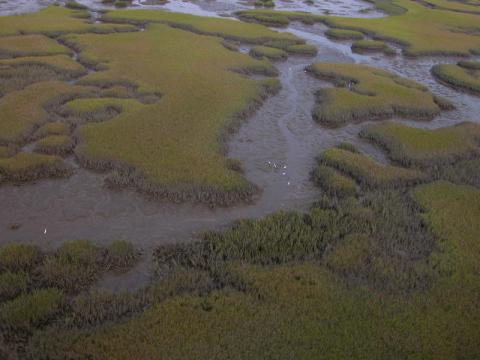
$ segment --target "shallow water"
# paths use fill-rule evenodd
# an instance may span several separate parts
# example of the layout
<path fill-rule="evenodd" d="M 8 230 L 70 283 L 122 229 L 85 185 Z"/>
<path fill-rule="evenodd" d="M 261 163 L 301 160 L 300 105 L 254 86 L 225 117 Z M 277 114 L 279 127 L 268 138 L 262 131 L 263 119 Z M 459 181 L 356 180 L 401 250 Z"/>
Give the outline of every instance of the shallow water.
<path fill-rule="evenodd" d="M 458 106 L 456 110 L 444 113 L 430 122 L 401 121 L 410 125 L 433 128 L 446 126 L 466 120 L 480 121 L 480 101 L 473 96 L 458 92 L 436 82 L 429 73 L 433 63 L 457 61 L 455 58 L 442 58 L 408 59 L 401 56 L 367 55 L 352 54 L 349 42 L 332 42 L 323 35 L 326 28 L 321 25 L 308 26 L 293 23 L 286 31 L 290 31 L 320 48 L 316 58 L 291 57 L 285 62 L 277 64 L 283 89 L 279 94 L 266 100 L 263 106 L 240 129 L 229 143 L 229 156 L 240 160 L 247 179 L 261 188 L 262 192 L 253 204 L 227 208 L 210 209 L 202 205 L 150 201 L 132 190 L 115 191 L 104 189 L 105 174 L 92 172 L 78 167 L 71 178 L 59 180 L 45 180 L 22 186 L 9 185 L 0 187 L 0 244 L 12 241 L 34 242 L 46 249 L 53 249 L 66 240 L 82 238 L 89 238 L 104 244 L 114 239 L 130 239 L 148 255 L 156 245 L 190 240 L 202 231 L 221 228 L 238 219 L 260 217 L 278 210 L 306 210 L 320 193 L 310 181 L 309 174 L 315 163 L 315 158 L 321 151 L 342 141 L 352 142 L 363 152 L 383 163 L 387 161 L 384 154 L 377 148 L 359 139 L 358 132 L 366 123 L 348 125 L 339 129 L 326 129 L 319 126 L 312 120 L 311 111 L 314 101 L 314 93 L 321 87 L 332 86 L 305 74 L 304 67 L 316 61 L 364 63 L 383 68 L 418 81 L 426 85 L 435 93 L 451 100 Z M 173 1 L 163 8 L 203 15 L 218 15 L 248 6 L 238 2 L 213 2 L 201 1 L 193 3 Z M 111 288 L 125 287 L 134 288 L 148 279 L 148 256 L 145 261 L 127 275 L 106 277 L 99 285 Z M 330 7 L 331 12 L 341 15 L 358 16 L 358 11 L 370 5 L 359 1 L 326 2 L 316 2 L 317 8 Z M 0 15 L 13 12 L 34 11 L 49 1 L 0 1 Z M 285 2 L 277 1 L 278 7 L 312 10 L 300 1 Z M 78 1 L 86 4 L 101 8 L 99 1 Z M 11 223 L 21 224 L 19 230 L 8 230 Z"/>

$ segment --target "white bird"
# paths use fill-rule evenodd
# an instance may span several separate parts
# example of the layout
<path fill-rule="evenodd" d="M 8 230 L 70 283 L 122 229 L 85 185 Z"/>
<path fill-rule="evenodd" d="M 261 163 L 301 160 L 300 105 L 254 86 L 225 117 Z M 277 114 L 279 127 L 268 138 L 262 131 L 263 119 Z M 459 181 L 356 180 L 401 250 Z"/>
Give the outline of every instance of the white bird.
<path fill-rule="evenodd" d="M 47 229 L 45 227 L 44 232 L 45 235 L 47 233 Z"/>

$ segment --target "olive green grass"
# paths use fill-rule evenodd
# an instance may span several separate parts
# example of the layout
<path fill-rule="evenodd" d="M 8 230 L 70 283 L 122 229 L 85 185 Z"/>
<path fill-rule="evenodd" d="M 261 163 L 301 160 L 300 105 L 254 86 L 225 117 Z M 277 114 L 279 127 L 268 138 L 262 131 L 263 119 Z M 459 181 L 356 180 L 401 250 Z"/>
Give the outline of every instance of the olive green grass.
<path fill-rule="evenodd" d="M 109 270 L 120 272 L 126 271 L 132 268 L 138 261 L 140 257 L 140 252 L 136 249 L 132 243 L 124 240 L 118 240 L 110 243 L 107 249 L 105 257 L 106 257 L 105 263 L 107 264 Z"/>
<path fill-rule="evenodd" d="M 153 23 L 161 23 L 193 32 L 206 35 L 218 36 L 226 39 L 255 44 L 272 46 L 266 43 L 275 41 L 284 47 L 297 44 L 303 44 L 305 41 L 289 33 L 283 32 L 276 32 L 264 26 L 256 24 L 251 24 L 225 19 L 199 16 L 161 11 L 141 10 L 136 11 L 122 10 L 108 11 L 102 18 L 106 21 L 113 22 L 142 24 Z"/>
<path fill-rule="evenodd" d="M 361 185 L 368 188 L 381 187 L 388 187 L 403 186 L 420 182 L 425 181 L 425 175 L 418 171 L 403 168 L 389 165 L 382 165 L 363 155 L 345 150 L 336 148 L 331 148 L 322 153 L 319 159 L 320 163 L 335 168 L 344 174 L 352 177 Z"/>
<path fill-rule="evenodd" d="M 385 42 L 376 40 L 359 40 L 353 42 L 351 48 L 353 52 L 358 53 L 382 52 L 388 55 L 393 55 L 396 53 L 394 49 L 390 48 Z"/>
<path fill-rule="evenodd" d="M 3 271 L 20 272 L 24 271 L 29 272 L 40 262 L 42 257 L 39 248 L 33 245 L 15 243 L 11 243 L 0 247 L 0 270 Z"/>
<path fill-rule="evenodd" d="M 335 196 L 339 197 L 354 196 L 357 192 L 357 186 L 355 182 L 349 177 L 343 175 L 338 171 L 332 168 L 327 166 L 320 165 L 315 168 L 312 174 L 313 179 L 316 184 L 322 189 L 328 193 Z"/>
<path fill-rule="evenodd" d="M 4 181 L 16 183 L 33 181 L 39 179 L 64 177 L 68 176 L 72 173 L 72 169 L 65 163 L 61 157 L 32 153 L 20 152 L 13 156 L 0 160 L 0 173 Z"/>
<path fill-rule="evenodd" d="M 70 56 L 64 55 L 53 55 L 51 56 L 32 56 L 22 57 L 11 59 L 4 59 L 0 60 L 0 65 L 18 66 L 35 65 L 42 66 L 47 66 L 51 67 L 58 72 L 63 74 L 64 73 L 72 77 L 78 77 L 86 73 L 86 69 L 78 62 L 73 60 Z"/>
<path fill-rule="evenodd" d="M 7 271 L 0 274 L 0 302 L 12 299 L 16 297 L 21 294 L 26 292 L 29 286 L 31 280 L 28 274 L 24 272 L 13 272 Z"/>
<path fill-rule="evenodd" d="M 89 13 L 84 10 L 75 10 L 69 9 L 59 6 L 50 6 L 37 12 L 18 15 L 0 17 L 0 36 L 27 34 L 42 34 L 50 36 L 55 36 L 67 33 L 100 32 L 135 31 L 137 28 L 128 25 L 108 24 L 94 24 L 88 21 Z"/>
<path fill-rule="evenodd" d="M 272 61 L 282 61 L 287 59 L 288 55 L 284 50 L 279 49 L 270 47 L 262 46 L 256 46 L 251 49 L 249 53 L 252 57 L 256 58 L 261 59 L 265 58 Z"/>
<path fill-rule="evenodd" d="M 71 137 L 63 135 L 51 135 L 41 139 L 36 142 L 34 150 L 36 152 L 45 154 L 50 155 L 66 156 L 72 152 L 75 144 Z"/>
<path fill-rule="evenodd" d="M 40 62 L 28 62 L 14 65 L 0 66 L 0 97 L 14 91 L 22 90 L 26 87 L 35 83 L 51 81 L 64 81 L 73 79 L 76 75 L 81 75 L 84 73 L 61 70 L 52 66 L 39 63 Z M 21 58 L 1 60 L 0 61 L 15 61 Z"/>
<path fill-rule="evenodd" d="M 316 63 L 305 68 L 309 73 L 319 78 L 333 83 L 337 87 L 322 89 L 317 92 L 317 102 L 313 111 L 313 116 L 316 121 L 323 125 L 331 127 L 338 127 L 350 122 L 359 122 L 369 120 L 378 120 L 397 116 L 428 120 L 440 113 L 441 108 L 437 103 L 437 98 L 423 86 L 411 80 L 393 74 L 384 70 L 363 65 L 355 64 L 321 63 Z"/>
<path fill-rule="evenodd" d="M 408 126 L 392 122 L 387 122 L 379 124 L 371 125 L 362 130 L 361 136 L 370 140 L 387 150 L 389 158 L 405 166 L 418 166 L 429 167 L 449 164 L 459 160 L 471 158 L 478 155 L 480 151 L 480 125 L 467 122 L 452 126 L 433 130 L 421 129 Z"/>
<path fill-rule="evenodd" d="M 392 41 L 403 47 L 404 54 L 409 56 L 430 55 L 454 55 L 467 56 L 480 51 L 480 39 L 477 34 L 480 28 L 477 14 L 463 13 L 426 7 L 420 2 L 408 0 L 392 0 L 394 1 L 383 2 L 387 11 L 396 15 L 377 18 L 355 18 L 315 15 L 310 13 L 268 10 L 248 10 L 237 12 L 237 16 L 242 20 L 259 22 L 271 26 L 278 22 L 279 26 L 286 26 L 291 21 L 302 21 L 306 23 L 321 22 L 332 28 L 358 31 L 380 40 Z M 453 4 L 461 4 L 451 1 L 447 2 Z"/>
<path fill-rule="evenodd" d="M 116 99 L 115 104 L 124 106 L 119 115 L 107 121 L 87 124 L 78 128 L 77 135 L 80 141 L 75 152 L 84 166 L 96 168 L 115 168 L 119 171 L 115 177 L 117 183 L 130 184 L 155 197 L 166 197 L 176 201 L 190 200 L 224 205 L 248 199 L 255 190 L 238 173 L 229 169 L 227 159 L 223 156 L 225 140 L 229 133 L 270 94 L 278 90 L 278 79 L 251 80 L 243 74 L 252 73 L 277 73 L 269 62 L 255 60 L 246 55 L 227 50 L 218 38 L 200 35 L 161 24 L 150 24 L 144 32 L 101 35 L 88 34 L 68 36 L 64 39 L 81 50 L 81 56 L 92 61 L 105 63 L 105 70 L 92 73 L 82 79 L 79 83 L 99 86 L 123 83 L 135 84 L 138 93 L 159 94 L 160 100 L 151 104 L 134 103 L 131 99 Z M 87 101 L 78 100 L 77 105 L 90 106 Z M 111 100 L 98 99 L 96 103 Z M 139 14 L 151 14 L 143 11 Z"/>
<path fill-rule="evenodd" d="M 301 44 L 297 45 L 293 45 L 286 47 L 286 51 L 290 54 L 300 55 L 311 56 L 315 56 L 318 52 L 317 48 L 313 45 L 309 44 Z"/>
<path fill-rule="evenodd" d="M 72 96 L 86 94 L 93 91 L 86 87 L 77 86 L 62 82 L 54 81 L 48 81 L 33 84 L 28 86 L 22 90 L 11 92 L 0 99 L 0 112 L 2 115 L 0 119 L 0 143 L 22 143 L 40 126 L 47 122 L 48 118 L 48 114 L 44 107 L 49 102 L 55 99 L 69 95 Z"/>
<path fill-rule="evenodd" d="M 472 61 L 468 62 L 460 62 L 456 65 L 452 64 L 436 64 L 431 69 L 431 73 L 438 79 L 456 89 L 467 91 L 477 95 L 480 95 L 480 62 L 475 62 Z"/>
<path fill-rule="evenodd" d="M 0 37 L 0 57 L 11 57 L 34 56 L 61 55 L 60 54 L 69 55 L 71 54 L 71 50 L 58 43 L 58 42 L 43 35 L 39 34 L 35 35 L 5 36 Z"/>
<path fill-rule="evenodd" d="M 34 133 L 33 138 L 38 139 L 44 138 L 48 136 L 57 135 L 61 135 L 66 136 L 70 134 L 71 130 L 70 126 L 68 124 L 61 122 L 51 122 L 47 123 L 42 126 Z"/>
<path fill-rule="evenodd" d="M 352 30 L 339 29 L 331 28 L 333 29 L 328 29 L 325 33 L 326 36 L 332 39 L 337 40 L 361 40 L 365 37 L 364 36 L 361 32 Z"/>
<path fill-rule="evenodd" d="M 0 305 L 0 309 L 1 329 L 17 331 L 32 331 L 36 328 L 43 326 L 51 320 L 58 314 L 62 312 L 62 308 L 64 305 L 64 295 L 59 289 L 43 289 L 35 290 L 31 293 L 27 294 L 23 294 L 16 298 Z"/>

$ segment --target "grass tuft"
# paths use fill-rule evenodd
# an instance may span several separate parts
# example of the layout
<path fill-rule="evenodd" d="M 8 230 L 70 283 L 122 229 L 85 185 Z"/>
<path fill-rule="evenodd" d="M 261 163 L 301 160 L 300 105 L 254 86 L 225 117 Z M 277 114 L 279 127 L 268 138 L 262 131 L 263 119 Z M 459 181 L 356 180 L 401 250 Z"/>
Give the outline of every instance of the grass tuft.
<path fill-rule="evenodd" d="M 0 248 L 0 270 L 7 271 L 17 272 L 24 271 L 28 272 L 32 270 L 41 260 L 41 255 L 39 250 L 36 246 L 32 245 L 11 243 Z"/>

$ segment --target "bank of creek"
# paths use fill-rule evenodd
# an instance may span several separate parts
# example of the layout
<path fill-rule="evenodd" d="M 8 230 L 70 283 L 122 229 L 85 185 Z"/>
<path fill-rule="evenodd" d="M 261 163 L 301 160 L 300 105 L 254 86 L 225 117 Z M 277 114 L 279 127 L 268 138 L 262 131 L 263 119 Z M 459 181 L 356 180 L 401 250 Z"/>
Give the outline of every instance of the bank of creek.
<path fill-rule="evenodd" d="M 76 168 L 72 177 L 61 180 L 44 180 L 20 186 L 6 185 L 0 187 L 0 245 L 12 241 L 33 242 L 46 249 L 54 249 L 65 240 L 87 238 L 105 244 L 114 239 L 128 239 L 144 250 L 144 261 L 130 273 L 115 279 L 103 279 L 101 286 L 135 288 L 148 278 L 148 256 L 154 246 L 170 242 L 189 241 L 201 232 L 224 227 L 237 219 L 261 217 L 278 210 L 306 210 L 320 193 L 310 180 L 310 172 L 321 151 L 343 141 L 352 142 L 363 152 L 382 162 L 386 161 L 384 154 L 375 147 L 359 139 L 358 132 L 366 123 L 348 125 L 338 129 L 324 129 L 312 120 L 311 112 L 314 102 L 314 94 L 319 88 L 331 86 L 308 75 L 304 70 L 307 65 L 319 61 L 364 63 L 391 71 L 424 84 L 434 93 L 450 100 L 457 106 L 456 110 L 444 112 L 433 120 L 426 122 L 398 120 L 411 126 L 434 128 L 449 126 L 466 120 L 480 121 L 480 100 L 470 95 L 455 91 L 435 81 L 430 74 L 430 67 L 437 62 L 452 63 L 459 59 L 451 57 L 433 60 L 429 57 L 413 59 L 402 56 L 370 55 L 352 54 L 349 42 L 333 42 L 323 35 L 326 28 L 320 24 L 309 26 L 293 22 L 289 27 L 280 30 L 291 32 L 317 47 L 319 51 L 315 58 L 309 57 L 290 56 L 288 60 L 277 64 L 282 88 L 279 94 L 266 100 L 262 107 L 242 126 L 229 142 L 229 156 L 240 160 L 246 178 L 263 190 L 252 204 L 225 208 L 211 209 L 202 205 L 151 201 L 132 190 L 116 191 L 105 189 L 104 180 L 107 174 L 93 172 L 79 167 L 73 158 L 68 159 Z M 371 4 L 353 0 L 335 2 L 317 1 L 311 6 L 300 1 L 288 2 L 277 1 L 277 9 L 299 10 L 345 16 L 362 16 L 377 17 L 383 15 L 373 9 Z M 246 2 L 188 2 L 172 1 L 163 6 L 146 6 L 134 1 L 134 8 L 156 8 L 209 16 L 226 16 L 234 11 L 252 7 Z M 1 1 L 0 15 L 10 15 L 16 12 L 35 11 L 47 5 L 50 1 Z M 94 9 L 101 9 L 100 2 L 78 1 Z M 9 226 L 14 223 L 21 225 L 17 230 L 10 230 Z"/>

